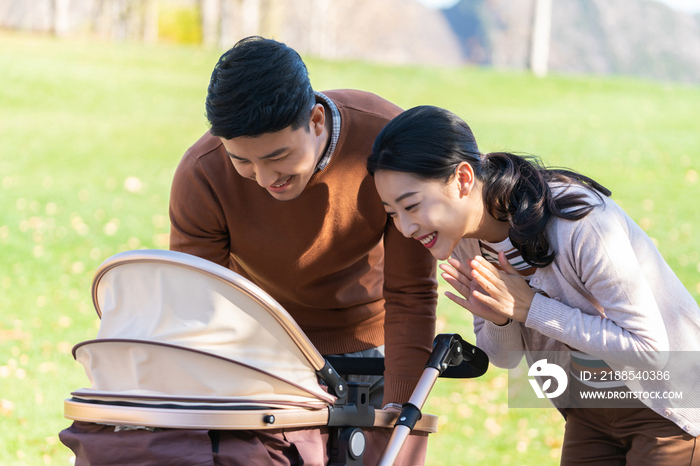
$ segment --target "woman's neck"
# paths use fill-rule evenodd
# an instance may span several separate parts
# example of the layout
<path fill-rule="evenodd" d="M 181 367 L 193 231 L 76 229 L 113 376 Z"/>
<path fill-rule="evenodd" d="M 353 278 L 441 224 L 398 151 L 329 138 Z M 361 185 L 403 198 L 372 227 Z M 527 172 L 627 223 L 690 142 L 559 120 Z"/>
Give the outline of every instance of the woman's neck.
<path fill-rule="evenodd" d="M 484 218 L 484 227 L 480 235 L 479 239 L 482 239 L 491 243 L 499 243 L 509 237 L 510 227 L 510 223 L 497 220 L 489 214 L 487 212 Z"/>

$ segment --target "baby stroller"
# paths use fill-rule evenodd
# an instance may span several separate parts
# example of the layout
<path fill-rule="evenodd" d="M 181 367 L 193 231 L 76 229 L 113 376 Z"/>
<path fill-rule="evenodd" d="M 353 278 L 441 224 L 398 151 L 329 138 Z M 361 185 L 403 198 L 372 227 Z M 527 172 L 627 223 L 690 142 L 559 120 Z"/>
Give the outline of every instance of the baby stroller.
<path fill-rule="evenodd" d="M 411 444 L 425 447 L 428 433 L 436 432 L 436 417 L 419 412 L 438 376 L 469 378 L 484 374 L 488 366 L 488 356 L 455 334 L 439 334 L 418 386 L 400 414 L 372 408 L 368 402 L 368 383 L 347 383 L 338 374 L 382 374 L 383 359 L 322 357 L 288 313 L 264 291 L 234 272 L 203 259 L 178 252 L 158 250 L 143 250 L 122 252 L 105 261 L 97 271 L 92 286 L 93 303 L 102 322 L 96 339 L 77 344 L 72 354 L 84 367 L 92 386 L 74 391 L 64 405 L 65 417 L 75 422 L 60 434 L 61 441 L 76 453 L 76 466 L 91 464 L 125 464 L 212 465 L 217 464 L 392 465 L 397 458 L 407 457 L 406 464 L 411 464 Z M 267 459 L 255 459 L 262 447 Z"/>

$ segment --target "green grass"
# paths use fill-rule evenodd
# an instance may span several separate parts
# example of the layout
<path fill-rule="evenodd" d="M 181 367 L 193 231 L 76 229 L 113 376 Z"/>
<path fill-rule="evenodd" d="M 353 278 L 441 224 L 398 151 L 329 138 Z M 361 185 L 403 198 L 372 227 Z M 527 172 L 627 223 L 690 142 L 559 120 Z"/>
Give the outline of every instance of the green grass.
<path fill-rule="evenodd" d="M 167 249 L 167 204 L 171 177 L 183 152 L 206 130 L 203 101 L 210 72 L 220 53 L 187 46 L 142 46 L 64 41 L 5 33 L 0 39 L 0 303 L 0 465 L 69 464 L 72 453 L 61 445 L 56 434 L 70 423 L 62 417 L 62 401 L 73 390 L 90 384 L 70 353 L 73 344 L 95 337 L 98 323 L 90 298 L 91 275 L 103 260 L 120 251 L 142 247 Z M 547 164 L 568 166 L 590 175 L 612 189 L 615 198 L 655 239 L 664 256 L 696 299 L 700 296 L 700 213 L 694 204 L 700 197 L 700 125 L 696 117 L 700 102 L 700 89 L 621 78 L 552 77 L 541 80 L 526 75 L 471 68 L 388 67 L 358 63 L 333 63 L 307 60 L 315 89 L 358 88 L 375 92 L 406 108 L 430 103 L 451 109 L 471 123 L 483 151 L 509 150 L 540 155 Z M 440 416 L 440 432 L 431 438 L 428 465 L 557 464 L 563 429 L 559 413 L 552 409 L 507 409 L 505 372 L 492 367 L 484 378 L 469 381 L 439 380 L 425 410 Z M 470 316 L 442 297 L 439 308 L 439 330 L 459 333 L 473 341 Z"/>

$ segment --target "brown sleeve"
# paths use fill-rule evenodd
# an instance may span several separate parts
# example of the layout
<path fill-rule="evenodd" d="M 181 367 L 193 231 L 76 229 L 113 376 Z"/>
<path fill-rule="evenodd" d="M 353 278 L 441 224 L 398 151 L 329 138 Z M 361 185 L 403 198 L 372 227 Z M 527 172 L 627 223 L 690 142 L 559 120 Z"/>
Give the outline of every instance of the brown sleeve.
<path fill-rule="evenodd" d="M 223 210 L 211 181 L 211 177 L 204 169 L 199 159 L 193 157 L 187 152 L 181 161 L 175 173 L 171 189 L 169 212 L 171 224 L 170 239 L 170 250 L 188 253 L 208 260 L 229 268 L 230 246 L 230 237 Z"/>
<path fill-rule="evenodd" d="M 402 403 L 408 400 L 419 379 L 432 348 L 432 343 L 435 333 L 437 294 L 436 261 L 426 248 L 414 239 L 404 237 L 394 226 L 393 221 L 389 221 L 384 235 L 385 257 L 384 278 L 385 316 L 385 375 L 384 404 L 392 402 Z"/>

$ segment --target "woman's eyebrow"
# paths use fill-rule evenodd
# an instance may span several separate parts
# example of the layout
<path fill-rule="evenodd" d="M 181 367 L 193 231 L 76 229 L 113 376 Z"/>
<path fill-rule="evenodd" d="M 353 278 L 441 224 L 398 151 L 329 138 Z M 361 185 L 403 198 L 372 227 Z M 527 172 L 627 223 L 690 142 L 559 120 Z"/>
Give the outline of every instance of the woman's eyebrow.
<path fill-rule="evenodd" d="M 396 203 L 400 202 L 402 200 L 415 194 L 417 194 L 417 192 L 409 192 L 401 195 L 397 198 L 395 200 Z M 385 202 L 382 201 L 382 204 L 386 206 L 389 206 L 389 204 Z"/>
<path fill-rule="evenodd" d="M 417 194 L 417 192 L 408 192 L 401 195 L 395 199 L 395 202 L 399 202 L 402 200 L 415 194 Z"/>

